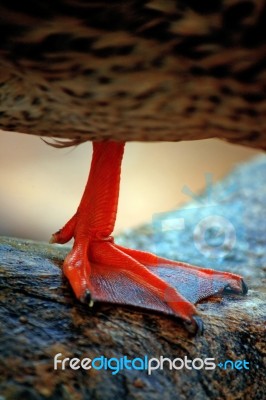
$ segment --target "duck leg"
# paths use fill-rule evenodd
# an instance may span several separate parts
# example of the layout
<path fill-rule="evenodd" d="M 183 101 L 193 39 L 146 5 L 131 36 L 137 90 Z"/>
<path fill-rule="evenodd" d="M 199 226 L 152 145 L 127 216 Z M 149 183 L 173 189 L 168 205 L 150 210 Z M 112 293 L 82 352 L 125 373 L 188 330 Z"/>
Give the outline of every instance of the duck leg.
<path fill-rule="evenodd" d="M 65 243 L 74 237 L 74 246 L 64 261 L 63 270 L 71 285 L 77 298 L 92 305 L 94 301 L 101 301 L 138 306 L 175 315 L 183 320 L 187 325 L 197 329 L 201 323 L 194 305 L 197 301 L 227 290 L 237 293 L 246 293 L 247 289 L 241 277 L 230 273 L 195 267 L 191 265 L 162 258 L 147 252 L 125 248 L 115 244 L 111 235 L 115 224 L 119 192 L 121 165 L 125 144 L 121 142 L 103 141 L 93 143 L 93 155 L 90 172 L 87 184 L 79 206 L 76 213 L 61 230 L 52 235 L 51 243 Z"/>

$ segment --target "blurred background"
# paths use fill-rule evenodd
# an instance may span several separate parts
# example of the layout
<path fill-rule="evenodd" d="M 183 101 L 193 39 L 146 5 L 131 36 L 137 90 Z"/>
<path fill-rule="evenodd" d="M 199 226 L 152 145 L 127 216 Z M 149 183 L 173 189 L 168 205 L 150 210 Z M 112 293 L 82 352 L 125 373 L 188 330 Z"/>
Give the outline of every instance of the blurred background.
<path fill-rule="evenodd" d="M 0 132 L 0 235 L 48 241 L 52 233 L 60 229 L 74 213 L 79 203 L 88 175 L 92 150 L 90 141 L 75 148 L 56 149 L 47 145 L 38 137 L 8 132 Z M 119 233 L 124 229 L 140 225 L 145 222 L 151 222 L 153 214 L 171 210 L 190 200 L 187 195 L 182 193 L 182 189 L 186 184 L 195 193 L 202 191 L 205 186 L 205 173 L 212 173 L 214 182 L 222 178 L 240 162 L 247 160 L 255 156 L 259 151 L 230 144 L 216 140 L 201 141 L 170 143 L 128 143 L 126 147 L 122 170 L 121 188 L 115 233 Z"/>

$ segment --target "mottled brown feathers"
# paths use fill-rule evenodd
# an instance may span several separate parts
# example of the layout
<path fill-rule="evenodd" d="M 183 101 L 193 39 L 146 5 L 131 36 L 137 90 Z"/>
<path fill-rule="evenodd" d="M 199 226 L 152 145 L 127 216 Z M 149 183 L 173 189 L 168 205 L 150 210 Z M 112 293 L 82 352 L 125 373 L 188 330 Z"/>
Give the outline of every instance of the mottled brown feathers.
<path fill-rule="evenodd" d="M 69 139 L 64 143 L 75 144 L 88 140 L 104 139 L 153 141 L 158 140 L 191 140 L 215 137 L 250 146 L 266 149 L 266 42 L 265 37 L 266 15 L 266 0 L 127 0 L 123 1 L 39 0 L 11 1 L 1 0 L 0 5 L 0 127 L 5 130 L 17 131 L 38 135 Z M 60 148 L 62 141 L 53 143 Z"/>

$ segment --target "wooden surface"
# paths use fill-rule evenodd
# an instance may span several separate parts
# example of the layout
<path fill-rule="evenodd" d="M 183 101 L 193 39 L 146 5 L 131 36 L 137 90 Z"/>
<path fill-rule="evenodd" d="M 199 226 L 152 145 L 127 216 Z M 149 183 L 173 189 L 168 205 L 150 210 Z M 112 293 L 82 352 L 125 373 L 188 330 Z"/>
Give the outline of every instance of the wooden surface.
<path fill-rule="evenodd" d="M 265 212 L 266 197 L 265 193 L 266 161 L 264 157 L 243 166 L 213 190 L 213 194 L 226 193 L 234 182 L 234 193 L 227 197 L 220 206 L 220 212 L 229 209 L 233 210 L 231 220 L 238 238 L 233 249 L 222 260 L 218 257 L 206 260 L 221 269 L 228 268 L 243 274 L 250 289 L 247 296 L 230 296 L 199 304 L 198 309 L 205 324 L 204 336 L 191 336 L 178 321 L 166 316 L 103 304 L 98 304 L 93 308 L 80 304 L 74 297 L 68 284 L 61 274 L 60 266 L 68 249 L 45 244 L 11 238 L 0 239 L 0 399 L 10 400 L 23 399 L 31 400 L 44 399 L 176 399 L 263 399 L 265 370 L 263 363 L 265 355 L 265 294 L 263 290 L 265 269 L 265 243 L 266 239 Z M 109 358 L 126 356 L 130 359 L 147 356 L 151 358 L 163 356 L 172 359 L 214 358 L 217 366 L 213 370 L 193 369 L 168 370 L 166 362 L 165 370 L 155 370 L 148 376 L 147 371 L 133 370 L 122 370 L 115 375 L 109 370 L 53 370 L 53 357 L 60 352 L 66 357 L 93 358 L 103 355 Z M 155 232 L 156 223 L 118 238 L 119 242 L 147 248 L 155 246 L 159 253 L 170 253 L 172 232 Z M 205 262 L 188 236 L 192 230 L 188 228 L 180 240 L 176 238 L 184 252 L 175 256 L 199 263 Z M 217 365 L 226 361 L 247 360 L 249 369 L 239 370 Z M 196 213 L 206 219 L 206 207 L 199 207 Z M 183 209 L 178 211 L 192 221 L 195 216 Z M 187 246 L 182 245 L 182 239 L 187 241 Z M 174 245 L 173 252 L 178 253 Z"/>

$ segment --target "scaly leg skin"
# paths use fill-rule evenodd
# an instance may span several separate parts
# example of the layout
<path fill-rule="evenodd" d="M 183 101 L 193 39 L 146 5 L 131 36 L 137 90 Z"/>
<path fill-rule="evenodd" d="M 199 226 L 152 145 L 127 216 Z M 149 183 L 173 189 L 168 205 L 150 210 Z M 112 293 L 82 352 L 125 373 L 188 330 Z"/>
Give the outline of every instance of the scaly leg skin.
<path fill-rule="evenodd" d="M 168 260 L 146 252 L 125 248 L 115 244 L 111 235 L 115 224 L 119 192 L 121 165 L 124 149 L 124 142 L 101 141 L 93 143 L 93 156 L 88 181 L 77 212 L 64 227 L 52 236 L 51 243 L 65 243 L 74 237 L 74 246 L 64 261 L 63 270 L 71 285 L 78 299 L 93 306 L 93 301 L 107 301 L 144 307 L 174 315 L 182 319 L 189 330 L 193 331 L 202 330 L 203 325 L 193 303 L 221 292 L 228 289 L 236 293 L 247 293 L 247 288 L 240 276 L 225 272 L 218 272 L 208 269 L 201 269 L 185 263 Z"/>

